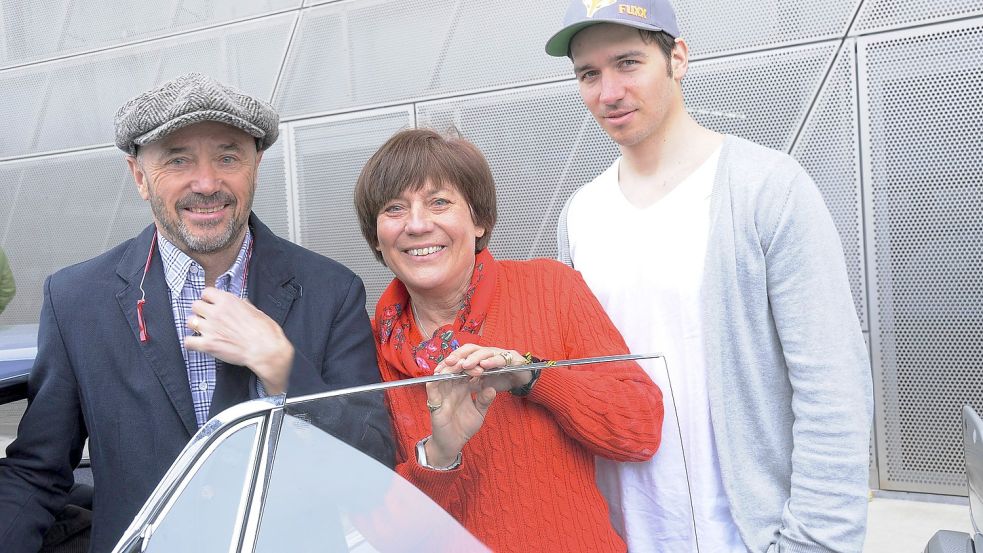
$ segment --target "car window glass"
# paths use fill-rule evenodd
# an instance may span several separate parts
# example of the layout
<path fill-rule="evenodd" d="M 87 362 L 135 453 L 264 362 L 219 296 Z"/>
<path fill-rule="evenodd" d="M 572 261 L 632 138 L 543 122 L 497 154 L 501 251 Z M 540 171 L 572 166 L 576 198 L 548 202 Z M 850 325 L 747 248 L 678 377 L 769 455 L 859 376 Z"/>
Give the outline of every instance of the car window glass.
<path fill-rule="evenodd" d="M 205 458 L 150 537 L 146 552 L 205 551 L 228 552 L 233 539 L 238 539 L 238 520 L 242 513 L 244 496 L 250 489 L 245 484 L 253 462 L 258 424 L 254 422 L 238 429 L 219 441 L 216 447 L 205 453 Z"/>
<path fill-rule="evenodd" d="M 380 462 L 351 447 L 366 442 L 366 434 L 378 431 L 364 421 L 366 408 L 379 408 L 387 404 L 383 391 L 375 391 L 286 406 L 266 495 L 255 551 L 259 553 L 284 551 L 303 552 L 312 551 L 393 552 L 486 551 L 485 547 L 428 497 Z"/>
<path fill-rule="evenodd" d="M 227 424 L 214 436 L 222 445 L 209 444 L 204 463 L 200 461 L 184 479 L 191 484 L 174 492 L 179 497 L 150 536 L 150 551 L 194 550 L 275 552 L 282 551 L 401 552 L 488 551 L 482 543 L 430 498 L 389 468 L 393 460 L 387 439 L 394 419 L 405 432 L 428 433 L 430 420 L 425 384 L 400 382 L 381 384 L 398 388 L 346 391 L 328 396 L 289 399 L 282 407 L 252 405 L 270 426 L 263 441 L 263 464 L 256 470 L 249 469 L 257 455 L 256 425 L 240 428 Z M 660 386 L 666 411 L 661 443 L 654 462 L 668 458 L 687 463 L 675 412 L 671 381 L 663 358 L 643 362 L 644 369 Z M 396 462 L 401 475 L 418 473 L 415 447 L 417 436 L 400 436 L 396 430 Z M 676 505 L 692 513 L 687 470 L 673 469 L 673 480 L 682 485 Z M 458 496 L 441 498 L 459 506 L 469 503 L 462 494 L 481 493 L 480 487 L 467 484 L 471 477 L 462 472 L 465 484 L 452 490 Z M 595 370 L 593 364 L 567 368 L 555 367 L 543 371 Z M 463 463 L 474 463 L 481 455 L 466 449 Z M 478 432 L 501 431 L 511 425 L 483 428 Z M 512 440 L 516 447 L 524 447 L 521 432 Z M 251 498 L 246 517 L 241 517 L 248 493 Z M 537 513 L 530 513 L 526 523 L 536 523 Z M 503 531 L 514 521 L 502 519 Z M 502 400 L 517 401 L 503 391 Z M 129 543 L 138 528 L 123 541 Z M 240 541 L 239 528 L 246 528 Z M 620 525 L 612 518 L 616 531 Z"/>

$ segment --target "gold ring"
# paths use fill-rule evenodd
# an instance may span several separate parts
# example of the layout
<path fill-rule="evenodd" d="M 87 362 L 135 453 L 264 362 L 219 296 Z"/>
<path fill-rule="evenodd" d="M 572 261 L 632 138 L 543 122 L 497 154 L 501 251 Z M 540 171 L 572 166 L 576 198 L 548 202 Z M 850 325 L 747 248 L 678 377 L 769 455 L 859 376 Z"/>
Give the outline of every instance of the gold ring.
<path fill-rule="evenodd" d="M 512 365 L 512 357 L 510 352 L 504 350 L 498 353 L 505 361 L 507 367 Z"/>
<path fill-rule="evenodd" d="M 200 335 L 199 328 L 200 321 L 198 317 L 196 316 L 192 316 L 190 325 L 192 330 L 193 330 L 194 335 Z"/>
<path fill-rule="evenodd" d="M 439 404 L 435 405 L 431 403 L 429 399 L 428 399 L 426 403 L 427 406 L 431 414 L 435 412 L 442 407 L 442 404 Z"/>

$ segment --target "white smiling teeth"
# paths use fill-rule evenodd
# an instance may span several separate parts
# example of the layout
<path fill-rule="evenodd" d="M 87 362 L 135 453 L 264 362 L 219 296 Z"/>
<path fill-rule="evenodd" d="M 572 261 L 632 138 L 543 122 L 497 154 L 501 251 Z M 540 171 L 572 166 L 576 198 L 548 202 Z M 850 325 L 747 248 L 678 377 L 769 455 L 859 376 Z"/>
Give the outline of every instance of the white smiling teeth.
<path fill-rule="evenodd" d="M 407 251 L 410 255 L 415 256 L 422 256 L 431 254 L 441 250 L 444 246 L 432 246 L 425 248 L 411 249 Z"/>
<path fill-rule="evenodd" d="M 189 208 L 192 212 L 197 213 L 203 214 L 212 213 L 216 212 L 222 209 L 221 205 L 216 207 L 208 208 Z"/>

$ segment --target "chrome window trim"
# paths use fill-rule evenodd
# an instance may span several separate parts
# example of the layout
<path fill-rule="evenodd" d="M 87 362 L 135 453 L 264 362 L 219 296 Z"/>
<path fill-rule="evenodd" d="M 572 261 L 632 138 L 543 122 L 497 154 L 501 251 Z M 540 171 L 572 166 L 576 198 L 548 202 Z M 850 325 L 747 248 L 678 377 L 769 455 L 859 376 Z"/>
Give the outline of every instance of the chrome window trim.
<path fill-rule="evenodd" d="M 251 552 L 255 550 L 270 480 L 284 414 L 282 405 L 273 409 L 267 414 L 263 440 L 264 446 L 260 453 L 260 458 L 254 473 L 254 479 L 251 491 L 249 508 L 240 539 L 239 551 L 246 552 Z"/>
<path fill-rule="evenodd" d="M 246 531 L 245 524 L 256 490 L 256 486 L 260 485 L 257 481 L 258 468 L 262 466 L 261 459 L 266 453 L 267 435 L 269 426 L 269 416 L 259 418 L 258 427 L 249 456 L 249 463 L 246 470 L 246 474 L 234 523 L 234 529 L 236 533 L 230 541 L 229 553 L 235 553 L 242 550 L 242 542 Z"/>
<path fill-rule="evenodd" d="M 314 394 L 283 399 L 283 404 L 291 406 L 337 396 L 384 390 L 447 380 L 455 380 L 469 377 L 466 373 L 446 374 L 435 375 L 396 380 L 352 387 Z M 581 359 L 573 359 L 558 361 L 546 361 L 522 365 L 508 366 L 486 372 L 484 376 L 491 376 L 495 374 L 538 369 L 563 368 L 563 367 L 602 363 L 614 361 L 636 361 L 646 359 L 664 358 L 663 353 L 648 353 L 646 354 L 631 354 L 604 356 Z"/>

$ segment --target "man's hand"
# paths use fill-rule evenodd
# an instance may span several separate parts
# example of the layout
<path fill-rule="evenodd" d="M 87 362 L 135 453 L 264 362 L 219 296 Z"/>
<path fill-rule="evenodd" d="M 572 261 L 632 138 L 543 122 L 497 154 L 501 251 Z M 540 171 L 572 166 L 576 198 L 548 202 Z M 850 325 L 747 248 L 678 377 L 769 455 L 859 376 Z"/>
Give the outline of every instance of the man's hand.
<path fill-rule="evenodd" d="M 278 324 L 246 300 L 212 287 L 206 287 L 201 298 L 192 304 L 193 315 L 188 318 L 187 326 L 197 334 L 184 339 L 186 348 L 208 354 L 224 362 L 249 368 L 261 381 L 268 395 L 285 393 L 295 350 Z"/>

